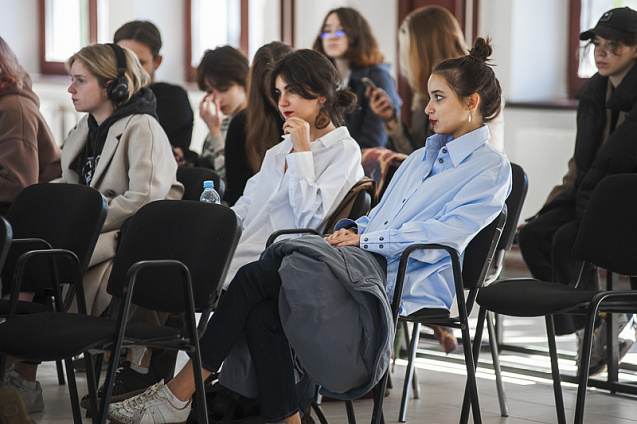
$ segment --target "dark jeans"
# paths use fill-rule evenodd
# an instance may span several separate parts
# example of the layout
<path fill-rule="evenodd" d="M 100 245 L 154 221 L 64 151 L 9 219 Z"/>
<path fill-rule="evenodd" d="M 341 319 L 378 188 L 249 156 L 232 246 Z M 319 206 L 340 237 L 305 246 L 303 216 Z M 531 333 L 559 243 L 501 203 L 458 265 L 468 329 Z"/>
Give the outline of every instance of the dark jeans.
<path fill-rule="evenodd" d="M 296 394 L 294 367 L 290 347 L 281 325 L 278 309 L 278 300 L 281 282 L 278 272 L 282 259 L 268 259 L 251 263 L 242 267 L 237 273 L 225 294 L 220 301 L 200 341 L 203 367 L 212 372 L 216 372 L 235 344 L 240 334 L 244 333 L 256 371 L 257 385 L 261 402 L 261 414 L 265 422 L 279 422 L 299 411 L 299 402 Z"/>
<path fill-rule="evenodd" d="M 557 207 L 541 214 L 520 229 L 519 236 L 519 245 L 523 258 L 533 277 L 543 281 L 552 281 L 568 285 L 577 267 L 578 262 L 574 259 L 571 253 L 579 227 L 579 221 L 576 217 L 574 205 L 566 205 L 562 207 Z M 571 334 L 584 326 L 585 320 L 584 316 L 568 315 L 555 315 L 555 329 L 557 335 Z M 578 288 L 585 290 L 598 290 L 599 286 L 596 266 L 585 266 Z"/>

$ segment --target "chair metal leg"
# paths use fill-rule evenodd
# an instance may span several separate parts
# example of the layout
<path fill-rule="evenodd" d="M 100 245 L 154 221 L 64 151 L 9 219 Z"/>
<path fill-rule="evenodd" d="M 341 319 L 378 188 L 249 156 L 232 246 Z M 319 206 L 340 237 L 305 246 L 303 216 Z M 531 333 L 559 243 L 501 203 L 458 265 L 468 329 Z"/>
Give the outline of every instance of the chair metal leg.
<path fill-rule="evenodd" d="M 501 416 L 505 418 L 509 416 L 507 401 L 502 379 L 502 375 L 499 357 L 499 352 L 497 342 L 497 334 L 493 322 L 491 312 L 487 311 L 486 316 L 487 327 L 489 335 L 489 341 L 493 365 L 496 381 L 496 387 L 500 406 Z M 477 365 L 477 358 L 476 360 L 476 367 Z"/>
<path fill-rule="evenodd" d="M 417 370 L 414 368 L 411 386 L 413 398 L 416 399 L 420 399 L 420 389 Z M 409 331 L 409 327 L 408 322 L 404 321 L 403 324 L 403 329 L 405 338 L 409 348 L 409 343 L 411 339 L 411 335 Z"/>
<path fill-rule="evenodd" d="M 372 414 L 371 424 L 385 424 L 383 410 L 384 395 L 387 387 L 387 383 L 389 379 L 389 370 L 387 370 L 377 385 L 373 388 L 374 401 L 374 405 L 373 409 Z"/>
<path fill-rule="evenodd" d="M 582 342 L 581 357 L 578 376 L 578 388 L 576 400 L 576 405 L 574 423 L 577 424 L 581 424 L 583 420 L 585 404 L 585 398 L 589 373 L 591 355 L 592 341 L 595 324 L 595 318 L 597 315 L 597 308 L 592 306 L 587 317 L 586 324 L 584 333 L 584 337 Z"/>
<path fill-rule="evenodd" d="M 314 400 L 311 405 L 312 408 L 316 414 L 318 419 L 321 424 L 328 424 L 327 420 L 319 406 Z"/>
<path fill-rule="evenodd" d="M 64 370 L 63 366 L 62 361 L 55 361 L 56 363 L 56 367 L 59 385 L 64 385 L 66 384 L 64 374 Z"/>
<path fill-rule="evenodd" d="M 345 403 L 348 420 L 348 424 L 356 424 L 355 412 L 354 411 L 353 402 L 350 400 L 346 400 Z"/>
<path fill-rule="evenodd" d="M 83 420 L 79 401 L 79 396 L 72 362 L 73 358 L 72 357 L 64 360 L 64 362 L 67 374 L 69 392 L 74 424 L 82 424 Z"/>
<path fill-rule="evenodd" d="M 556 342 L 555 337 L 554 321 L 552 315 L 548 315 L 545 317 L 546 323 L 548 340 L 552 374 L 555 400 L 557 416 L 559 424 L 566 424 L 563 398 L 561 386 L 561 381 L 558 363 Z"/>
<path fill-rule="evenodd" d="M 462 334 L 462 340 L 465 358 L 465 363 L 467 370 L 467 387 L 468 387 L 471 400 L 471 406 L 473 418 L 475 424 L 482 424 L 478 393 L 474 360 L 468 323 L 464 322 L 461 328 Z"/>
<path fill-rule="evenodd" d="M 487 311 L 480 307 L 475 332 L 472 351 L 474 360 L 475 368 L 477 370 L 479 354 L 481 347 L 482 337 Z M 465 388 L 461 413 L 460 424 L 468 424 L 470 408 L 470 403 L 471 399 L 467 380 Z"/>
<path fill-rule="evenodd" d="M 96 374 L 94 362 L 94 356 L 84 351 L 83 357 L 84 357 L 88 388 L 89 392 L 89 396 L 90 408 L 86 412 L 86 418 L 93 418 L 93 422 L 99 422 L 99 407 L 97 395 L 98 388 L 99 374 Z M 103 355 L 96 355 L 99 357 Z"/>
<path fill-rule="evenodd" d="M 420 323 L 414 323 L 409 347 L 408 358 L 408 362 L 406 370 L 399 414 L 399 422 L 406 422 L 406 412 L 409 394 L 409 390 L 413 376 L 414 370 L 414 362 L 415 360 L 417 347 L 419 342 L 420 330 Z"/>

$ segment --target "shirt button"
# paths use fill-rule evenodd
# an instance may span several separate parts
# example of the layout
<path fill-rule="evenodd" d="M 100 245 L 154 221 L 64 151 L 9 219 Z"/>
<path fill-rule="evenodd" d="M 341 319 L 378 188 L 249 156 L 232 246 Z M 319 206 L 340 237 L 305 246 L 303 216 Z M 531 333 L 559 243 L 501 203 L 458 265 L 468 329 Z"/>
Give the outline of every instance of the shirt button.
<path fill-rule="evenodd" d="M 368 245 L 366 245 L 362 246 L 366 249 L 368 248 Z"/>
<path fill-rule="evenodd" d="M 439 163 L 443 164 L 442 163 L 444 162 L 443 159 L 439 159 Z"/>
<path fill-rule="evenodd" d="M 384 237 L 380 237 L 379 240 L 382 241 L 384 240 Z"/>
<path fill-rule="evenodd" d="M 448 152 L 446 151 L 448 150 L 444 149 L 443 148 L 442 153 L 446 154 Z"/>
<path fill-rule="evenodd" d="M 368 242 L 368 238 L 364 238 L 365 243 L 367 240 Z"/>
<path fill-rule="evenodd" d="M 382 244 L 378 246 L 380 247 L 378 248 L 381 248 L 382 250 L 383 246 Z"/>
<path fill-rule="evenodd" d="M 403 203 L 407 200 L 405 199 L 403 199 L 402 202 Z"/>
<path fill-rule="evenodd" d="M 386 221 L 385 220 L 384 225 L 388 224 L 388 221 Z"/>

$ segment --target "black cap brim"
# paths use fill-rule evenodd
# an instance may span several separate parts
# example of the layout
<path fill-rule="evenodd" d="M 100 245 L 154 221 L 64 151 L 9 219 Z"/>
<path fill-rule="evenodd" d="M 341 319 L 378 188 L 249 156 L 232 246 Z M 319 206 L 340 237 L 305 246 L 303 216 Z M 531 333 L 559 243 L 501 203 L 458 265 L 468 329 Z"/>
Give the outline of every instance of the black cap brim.
<path fill-rule="evenodd" d="M 588 40 L 592 38 L 596 35 L 607 40 L 617 40 L 623 38 L 631 33 L 624 31 L 604 26 L 599 26 L 594 28 L 587 31 L 581 33 L 579 37 L 582 41 Z"/>

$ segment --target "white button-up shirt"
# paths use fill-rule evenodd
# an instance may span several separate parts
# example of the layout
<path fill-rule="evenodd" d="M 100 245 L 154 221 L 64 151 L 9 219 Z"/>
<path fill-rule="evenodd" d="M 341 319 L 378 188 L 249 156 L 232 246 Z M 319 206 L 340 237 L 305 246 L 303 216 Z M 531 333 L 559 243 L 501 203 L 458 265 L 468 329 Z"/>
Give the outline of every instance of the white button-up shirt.
<path fill-rule="evenodd" d="M 289 135 L 284 136 L 281 142 L 267 151 L 260 171 L 248 180 L 243 195 L 232 208 L 243 219 L 243 231 L 227 275 L 224 289 L 228 286 L 239 268 L 247 263 L 257 260 L 265 247 L 266 240 L 273 231 L 288 228 L 312 228 L 321 231 L 327 219 L 356 182 L 363 178 L 360 147 L 350 135 L 346 127 L 340 127 L 310 143 L 311 151 L 290 153 L 293 147 Z"/>

